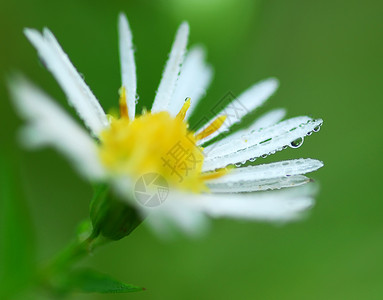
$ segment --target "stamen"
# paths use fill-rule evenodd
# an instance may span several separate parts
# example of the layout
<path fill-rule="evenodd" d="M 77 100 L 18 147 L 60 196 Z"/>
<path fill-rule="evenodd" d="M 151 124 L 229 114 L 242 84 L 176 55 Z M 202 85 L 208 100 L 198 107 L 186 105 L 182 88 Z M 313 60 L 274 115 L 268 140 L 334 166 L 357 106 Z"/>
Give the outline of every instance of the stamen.
<path fill-rule="evenodd" d="M 119 91 L 120 96 L 119 100 L 120 116 L 122 118 L 124 118 L 129 119 L 128 112 L 127 102 L 126 97 L 126 90 L 124 86 L 122 86 Z"/>
<path fill-rule="evenodd" d="M 194 137 L 196 137 L 196 140 L 201 140 L 206 137 L 212 134 L 218 130 L 222 125 L 226 119 L 228 117 L 225 115 L 220 115 L 222 116 L 218 116 L 211 124 L 198 134 Z"/>
<path fill-rule="evenodd" d="M 189 97 L 188 96 L 185 100 L 185 101 L 181 109 L 177 115 L 176 117 L 181 120 L 184 120 L 185 117 L 187 112 L 190 107 L 191 103 L 191 98 Z"/>
<path fill-rule="evenodd" d="M 213 172 L 202 174 L 201 174 L 200 178 L 204 181 L 215 179 L 224 176 L 230 172 L 230 168 L 228 167 L 226 168 L 222 168 L 217 170 Z"/>

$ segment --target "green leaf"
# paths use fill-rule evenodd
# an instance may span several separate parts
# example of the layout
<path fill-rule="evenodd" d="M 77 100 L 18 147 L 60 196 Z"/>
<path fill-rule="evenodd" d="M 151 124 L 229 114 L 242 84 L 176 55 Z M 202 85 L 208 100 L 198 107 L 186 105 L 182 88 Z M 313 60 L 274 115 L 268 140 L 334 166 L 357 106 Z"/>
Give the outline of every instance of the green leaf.
<path fill-rule="evenodd" d="M 5 156 L 4 153 L 0 153 L 0 251 L 0 298 L 6 298 L 19 292 L 28 285 L 35 271 L 35 249 L 31 221 L 23 193 L 18 166 L 9 155 Z"/>
<path fill-rule="evenodd" d="M 95 271 L 87 269 L 77 270 L 69 274 L 65 283 L 64 284 L 64 288 L 68 290 L 86 293 L 126 293 L 133 292 L 142 291 L 145 289 L 143 288 L 132 285 L 123 283 L 104 274 L 99 273 Z"/>

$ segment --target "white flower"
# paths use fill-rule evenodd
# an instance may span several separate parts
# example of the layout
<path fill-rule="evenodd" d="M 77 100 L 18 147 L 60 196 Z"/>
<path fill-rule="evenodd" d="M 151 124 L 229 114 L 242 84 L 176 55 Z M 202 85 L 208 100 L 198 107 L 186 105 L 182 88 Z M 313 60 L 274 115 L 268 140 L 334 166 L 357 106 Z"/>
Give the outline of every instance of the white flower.
<path fill-rule="evenodd" d="M 77 170 L 90 181 L 108 182 L 120 196 L 145 213 L 150 212 L 149 223 L 158 231 L 164 231 L 169 223 L 175 223 L 188 232 L 195 232 L 208 216 L 271 221 L 289 221 L 297 218 L 313 204 L 313 189 L 290 188 L 310 182 L 303 174 L 314 171 L 323 166 L 321 161 L 310 159 L 299 159 L 252 166 L 241 166 L 246 162 L 275 153 L 290 145 L 295 148 L 302 143 L 305 136 L 319 130 L 322 121 L 303 116 L 281 121 L 286 113 L 283 109 L 272 110 L 254 121 L 248 128 L 232 133 L 229 130 L 233 124 L 240 122 L 243 117 L 263 104 L 277 89 L 278 81 L 273 78 L 265 80 L 249 88 L 196 132 L 190 130 L 186 121 L 203 96 L 212 78 L 212 68 L 205 63 L 204 50 L 196 46 L 186 53 L 189 25 L 183 22 L 178 30 L 151 110 L 138 117 L 135 111 L 136 97 L 136 71 L 131 32 L 126 18 L 122 13 L 119 18 L 120 52 L 122 83 L 120 91 L 120 118 L 107 116 L 102 107 L 49 30 L 44 29 L 42 34 L 32 29 L 26 29 L 25 34 L 36 49 L 42 60 L 64 91 L 70 104 L 75 109 L 90 133 L 81 127 L 49 97 L 21 76 L 12 77 L 10 84 L 14 102 L 20 113 L 29 122 L 22 132 L 23 143 L 33 147 L 51 145 L 70 159 Z M 171 189 L 165 201 L 157 207 L 147 207 L 134 200 L 134 185 L 144 174 L 156 174 L 165 179 Z M 207 143 L 220 134 L 226 136 L 217 142 Z M 234 165 L 239 168 L 226 167 Z"/>

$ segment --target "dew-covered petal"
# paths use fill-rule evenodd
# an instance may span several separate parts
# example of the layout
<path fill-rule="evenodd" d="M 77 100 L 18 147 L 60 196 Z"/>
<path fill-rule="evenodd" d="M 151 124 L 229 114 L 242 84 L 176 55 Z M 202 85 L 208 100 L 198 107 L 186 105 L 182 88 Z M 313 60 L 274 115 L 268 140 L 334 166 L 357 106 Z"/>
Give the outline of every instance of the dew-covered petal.
<path fill-rule="evenodd" d="M 199 145 L 205 143 L 222 133 L 228 131 L 231 126 L 237 123 L 247 114 L 253 111 L 260 106 L 275 92 L 278 87 L 278 80 L 274 78 L 269 78 L 258 83 L 249 88 L 238 97 L 231 102 L 223 109 L 215 115 L 226 115 L 227 117 L 220 129 L 215 132 L 207 137 L 199 141 Z M 197 134 L 202 131 L 212 123 L 215 117 L 197 132 Z"/>
<path fill-rule="evenodd" d="M 229 135 L 225 137 L 219 141 L 214 143 L 215 147 L 228 143 L 230 140 L 242 137 L 252 133 L 254 131 L 274 125 L 283 119 L 286 114 L 286 113 L 285 109 L 274 109 L 262 115 L 254 121 L 251 125 L 246 128 L 240 130 Z"/>
<path fill-rule="evenodd" d="M 75 168 L 85 177 L 92 180 L 101 180 L 105 175 L 104 170 L 99 160 L 97 147 L 95 143 L 88 133 L 73 121 L 73 119 L 69 116 L 48 96 L 25 79 L 19 76 L 10 78 L 10 91 L 16 108 L 19 112 L 28 122 L 21 135 L 21 142 L 26 146 L 34 148 L 49 145 L 55 148 L 70 159 Z"/>
<path fill-rule="evenodd" d="M 126 91 L 126 99 L 128 110 L 129 117 L 132 121 L 135 116 L 136 96 L 137 84 L 136 73 L 136 69 L 134 57 L 134 51 L 132 39 L 132 35 L 127 18 L 122 12 L 119 16 L 119 21 L 118 25 L 119 31 L 119 43 L 120 61 L 121 71 L 122 85 Z"/>
<path fill-rule="evenodd" d="M 293 143 L 295 148 L 302 144 L 305 136 L 319 129 L 323 122 L 321 119 L 314 120 L 308 117 L 298 117 L 289 119 L 272 126 L 251 133 L 247 135 L 227 140 L 226 144 L 212 144 L 204 149 L 205 157 L 203 168 L 203 172 L 225 167 L 230 164 L 243 163 L 248 160 L 271 154 L 281 150 L 285 147 Z"/>
<path fill-rule="evenodd" d="M 37 50 L 40 57 L 44 64 L 53 75 L 60 85 L 68 98 L 69 104 L 73 106 L 82 120 L 95 136 L 98 136 L 101 130 L 108 126 L 108 120 L 100 104 L 75 68 L 70 61 L 68 57 L 64 52 L 53 35 L 48 29 L 44 29 L 43 35 L 33 29 L 24 29 L 25 34 L 29 40 Z"/>
<path fill-rule="evenodd" d="M 247 192 L 260 190 L 277 189 L 301 185 L 310 181 L 310 179 L 300 175 L 312 172 L 322 167 L 324 165 L 321 161 L 313 159 L 296 159 L 294 160 L 289 160 L 272 163 L 233 169 L 226 175 L 212 180 L 207 183 L 208 187 L 214 192 Z"/>
<path fill-rule="evenodd" d="M 208 183 L 207 185 L 213 193 L 236 193 L 253 192 L 271 190 L 275 190 L 279 189 L 286 188 L 296 187 L 310 182 L 310 178 L 302 175 L 294 175 L 296 176 L 285 177 L 281 177 L 269 178 L 254 180 L 239 181 L 235 183 L 223 183 L 219 182 L 215 183 Z"/>
<path fill-rule="evenodd" d="M 163 73 L 162 78 L 157 91 L 153 105 L 151 111 L 155 113 L 168 110 L 169 104 L 175 90 L 176 85 L 184 58 L 185 53 L 186 49 L 189 31 L 189 25 L 185 22 L 180 25 L 178 30 L 167 62 Z"/>
<path fill-rule="evenodd" d="M 240 145 L 238 145 L 239 150 L 243 145 L 247 145 L 250 139 L 255 139 L 258 137 L 262 139 L 266 139 L 266 135 L 270 135 L 269 138 L 273 135 L 283 134 L 284 132 L 294 131 L 302 125 L 310 122 L 313 120 L 307 116 L 300 116 L 298 117 L 294 117 L 272 125 L 265 128 L 260 128 L 257 130 L 252 130 L 245 135 L 236 136 L 232 135 L 225 138 L 206 147 L 205 148 L 210 155 L 211 156 L 215 155 L 215 153 L 221 153 L 234 141 L 239 141 L 244 142 Z"/>
<path fill-rule="evenodd" d="M 323 162 L 313 159 L 305 159 L 304 158 L 291 160 L 281 161 L 267 164 L 263 164 L 254 166 L 250 166 L 232 169 L 227 175 L 209 181 L 209 183 L 234 183 L 242 181 L 253 181 L 258 180 L 292 176 L 306 174 L 317 170 L 323 166 Z"/>
<path fill-rule="evenodd" d="M 202 97 L 203 97 L 211 81 L 213 73 L 212 67 L 205 62 L 205 50 L 199 46 L 194 46 L 187 54 L 181 70 L 180 76 L 177 82 L 177 85 L 169 106 L 169 111 L 172 116 L 176 116 L 184 104 L 185 98 L 190 97 L 191 99 L 191 105 L 186 114 L 186 118 L 192 113 Z"/>

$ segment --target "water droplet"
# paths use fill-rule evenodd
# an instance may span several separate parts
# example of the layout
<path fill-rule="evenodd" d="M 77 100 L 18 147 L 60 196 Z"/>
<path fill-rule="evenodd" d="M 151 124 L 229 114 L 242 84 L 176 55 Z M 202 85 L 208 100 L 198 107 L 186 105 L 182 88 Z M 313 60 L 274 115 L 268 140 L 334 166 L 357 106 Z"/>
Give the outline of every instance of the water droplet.
<path fill-rule="evenodd" d="M 237 167 L 241 167 L 242 164 L 240 162 L 238 163 L 233 164 Z"/>
<path fill-rule="evenodd" d="M 313 131 L 316 132 L 320 131 L 321 127 L 319 124 L 318 126 L 314 127 Z"/>
<path fill-rule="evenodd" d="M 253 162 L 257 159 L 254 157 L 249 159 L 250 162 Z"/>
<path fill-rule="evenodd" d="M 301 137 L 291 142 L 290 147 L 293 148 L 298 148 L 302 145 L 304 140 L 303 137 Z"/>
<path fill-rule="evenodd" d="M 277 152 L 274 150 L 269 153 L 271 154 L 275 154 Z"/>
<path fill-rule="evenodd" d="M 307 132 L 306 136 L 307 135 L 308 136 L 312 135 L 312 133 L 314 132 L 311 131 Z"/>
<path fill-rule="evenodd" d="M 244 164 L 246 163 L 246 160 L 245 160 L 240 163 Z"/>
<path fill-rule="evenodd" d="M 283 148 L 283 150 L 287 149 L 288 147 L 289 146 L 285 145 L 281 148 Z"/>
<path fill-rule="evenodd" d="M 260 158 L 265 158 L 269 155 L 266 154 L 264 154 L 260 156 L 262 157 Z"/>

